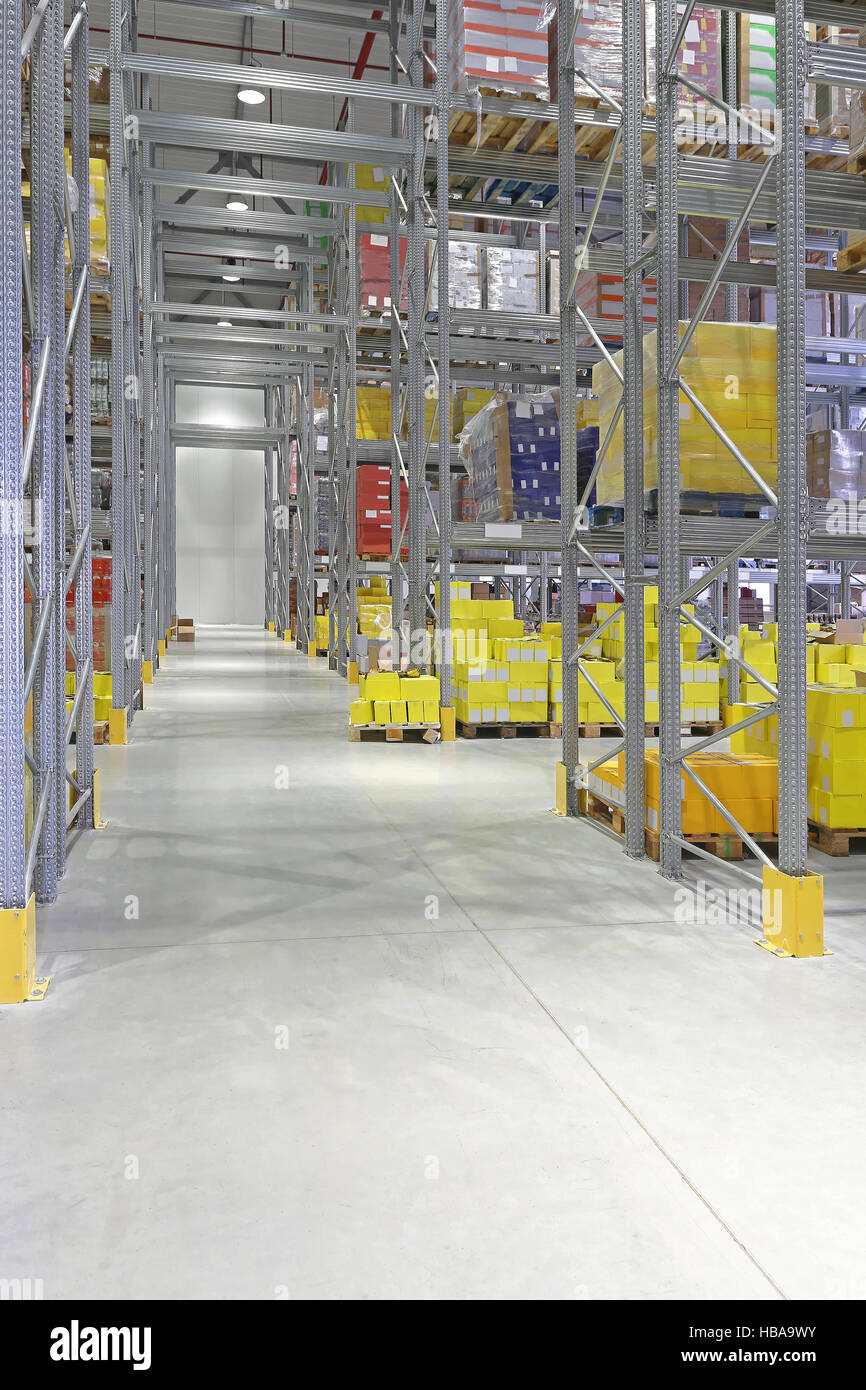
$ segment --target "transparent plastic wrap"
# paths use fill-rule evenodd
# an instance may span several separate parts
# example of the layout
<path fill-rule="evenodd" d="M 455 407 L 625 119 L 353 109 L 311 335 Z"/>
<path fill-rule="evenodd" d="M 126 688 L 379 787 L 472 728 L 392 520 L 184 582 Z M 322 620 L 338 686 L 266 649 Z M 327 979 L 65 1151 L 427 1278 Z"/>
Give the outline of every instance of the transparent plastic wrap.
<path fill-rule="evenodd" d="M 472 418 L 460 436 L 461 453 L 467 468 L 478 521 L 560 520 L 560 472 L 559 391 L 551 391 L 531 396 L 515 396 L 499 393 Z"/>
<path fill-rule="evenodd" d="M 449 241 L 449 302 L 451 308 L 467 308 L 476 309 L 482 307 L 482 260 L 481 249 L 475 242 Z M 428 271 L 431 275 L 429 306 L 431 312 L 436 313 L 438 302 L 438 261 L 433 256 L 433 242 L 428 244 Z"/>
<path fill-rule="evenodd" d="M 576 72 L 585 71 L 604 92 L 619 98 L 622 90 L 622 0 L 585 0 L 575 32 L 574 63 Z M 548 81 L 551 101 L 558 98 L 558 25 L 556 0 L 545 0 L 539 20 L 540 27 L 547 30 L 548 52 Z M 590 87 L 578 77 L 575 83 L 576 98 L 597 96 Z"/>
<path fill-rule="evenodd" d="M 807 484 L 809 496 L 820 499 L 858 500 L 866 494 L 866 434 L 856 429 L 833 430 L 835 429 L 807 431 Z"/>
<path fill-rule="evenodd" d="M 585 72 L 601 90 L 619 100 L 622 92 L 623 52 L 622 35 L 622 0 L 585 0 L 575 33 L 574 64 L 577 73 Z M 720 12 L 711 6 L 696 6 L 689 21 L 680 54 L 680 65 L 686 75 L 715 95 L 722 95 Z M 647 0 L 645 8 L 644 55 L 644 95 L 651 102 L 655 101 L 655 0 Z M 557 21 L 555 0 L 547 0 L 542 9 L 540 25 L 548 31 L 548 77 L 551 100 L 556 100 L 558 91 Z M 598 94 L 578 77 L 575 86 L 576 97 L 586 99 Z M 683 106 L 690 106 L 699 99 L 681 87 L 678 101 Z M 678 5 L 678 16 L 684 12 L 684 5 Z"/>
<path fill-rule="evenodd" d="M 449 85 L 456 92 L 475 92 L 481 87 L 492 87 L 499 91 L 535 91 L 541 96 L 547 96 L 547 44 L 541 21 L 543 5 L 529 0 L 450 0 L 448 19 Z"/>
<path fill-rule="evenodd" d="M 523 313 L 537 313 L 539 309 L 539 253 L 535 250 L 524 248 L 489 246 L 486 253 L 487 269 L 487 305 L 490 310 Z M 502 336 L 513 336 L 511 330 Z"/>
<path fill-rule="evenodd" d="M 866 171 L 866 92 L 852 89 L 849 110 L 849 139 L 848 172 L 859 173 Z"/>

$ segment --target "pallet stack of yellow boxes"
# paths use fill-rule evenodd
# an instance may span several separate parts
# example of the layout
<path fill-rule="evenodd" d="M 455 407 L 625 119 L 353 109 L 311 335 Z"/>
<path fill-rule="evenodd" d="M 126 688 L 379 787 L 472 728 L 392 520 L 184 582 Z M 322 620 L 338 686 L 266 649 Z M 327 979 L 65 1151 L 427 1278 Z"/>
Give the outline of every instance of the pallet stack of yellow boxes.
<path fill-rule="evenodd" d="M 777 338 L 775 325 L 701 322 L 691 338 L 680 364 L 680 375 L 767 483 L 775 485 L 777 469 Z M 683 392 L 679 393 L 681 491 L 713 496 L 729 494 L 762 497 L 760 491 Z M 655 330 L 644 337 L 643 385 L 644 389 L 644 490 L 650 491 L 658 487 L 656 371 L 657 336 Z M 623 504 L 623 425 L 618 422 L 598 475 L 596 488 L 598 504 Z M 606 361 L 593 366 L 593 392 L 598 398 L 600 437 L 605 435 L 621 395 L 621 385 Z M 622 351 L 613 360 L 622 367 Z M 680 323 L 680 338 L 686 327 Z"/>
<path fill-rule="evenodd" d="M 454 706 L 456 719 L 464 724 L 548 722 L 549 672 L 552 641 L 549 636 L 527 634 L 522 620 L 514 617 L 513 601 L 509 599 L 471 599 L 471 585 L 451 581 L 451 631 L 454 678 Z M 435 599 L 438 606 L 439 590 L 436 584 Z"/>
<path fill-rule="evenodd" d="M 112 680 L 110 672 L 93 672 L 93 718 L 96 723 L 102 723 L 108 720 L 112 704 Z M 67 714 L 72 710 L 76 688 L 76 672 L 67 670 L 65 677 L 66 710 Z"/>
<path fill-rule="evenodd" d="M 415 673 L 383 672 L 372 672 L 359 678 L 359 698 L 350 704 L 350 724 L 357 725 L 405 726 L 423 724 L 439 724 L 439 676 Z"/>
<path fill-rule="evenodd" d="M 680 624 L 681 722 L 685 725 L 718 721 L 720 717 L 720 670 L 718 661 L 711 658 L 697 659 L 701 638 L 697 629 Z M 618 616 L 588 649 L 585 662 L 587 673 L 604 692 L 605 696 L 620 716 L 624 716 L 624 682 L 621 678 L 624 655 L 624 613 L 621 604 L 599 603 L 596 607 L 596 618 L 599 623 L 618 610 Z M 658 609 L 658 586 L 648 585 L 644 589 L 644 658 L 645 722 L 653 724 L 659 721 Z M 611 723 L 610 714 L 587 680 L 579 688 L 579 723 Z M 694 611 L 693 605 L 685 605 L 688 611 Z"/>
<path fill-rule="evenodd" d="M 494 390 L 479 388 L 461 388 L 455 393 L 452 408 L 452 434 L 455 440 L 471 419 L 495 396 Z"/>
<path fill-rule="evenodd" d="M 738 755 L 708 750 L 690 755 L 689 762 L 698 776 L 723 804 L 742 828 L 751 835 L 772 834 L 777 831 L 777 773 L 775 760 L 759 753 Z M 731 834 L 731 826 L 690 779 L 683 773 L 681 779 L 681 821 L 683 834 L 692 836 Z M 625 756 L 621 754 L 603 764 L 587 777 L 587 790 L 619 808 L 625 805 Z M 645 753 L 646 828 L 657 835 L 660 827 L 660 783 L 658 750 L 647 748 Z"/>
<path fill-rule="evenodd" d="M 364 636 L 386 640 L 391 636 L 391 601 L 386 588 L 384 576 L 369 576 L 367 585 L 356 590 L 358 632 Z"/>
<path fill-rule="evenodd" d="M 356 392 L 356 438 L 368 440 L 387 440 L 391 438 L 391 400 L 390 385 L 381 387 L 359 386 Z"/>
<path fill-rule="evenodd" d="M 317 652 L 327 652 L 329 649 L 329 615 L 326 613 L 315 615 L 315 640 L 314 644 Z"/>
<path fill-rule="evenodd" d="M 866 646 L 859 644 L 814 642 L 806 648 L 810 683 L 807 691 L 808 819 L 816 825 L 832 829 L 866 829 L 866 687 L 856 685 L 858 671 L 866 671 Z M 764 753 L 776 760 L 778 743 L 778 716 L 773 715 L 730 737 L 732 750 Z M 728 721 L 735 723 L 752 712 L 768 698 L 764 692 L 752 702 L 743 701 L 729 709 Z"/>

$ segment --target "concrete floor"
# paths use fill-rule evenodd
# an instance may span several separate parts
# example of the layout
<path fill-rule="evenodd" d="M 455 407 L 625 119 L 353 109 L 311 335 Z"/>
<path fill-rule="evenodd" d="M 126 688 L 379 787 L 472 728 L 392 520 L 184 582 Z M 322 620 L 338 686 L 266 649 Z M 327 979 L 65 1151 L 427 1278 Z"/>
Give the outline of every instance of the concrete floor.
<path fill-rule="evenodd" d="M 673 887 L 591 827 L 551 815 L 556 743 L 526 739 L 429 746 L 348 744 L 345 731 L 348 689 L 338 677 L 256 630 L 200 630 L 195 650 L 173 647 L 127 748 L 98 749 L 108 829 L 78 839 L 57 904 L 39 912 L 40 967 L 54 978 L 44 1003 L 0 1010 L 1 1177 L 0 1276 L 41 1278 L 50 1297 L 267 1298 L 862 1298 L 866 1292 L 866 1120 L 861 1099 L 866 1036 L 866 920 L 862 858 L 814 862 L 827 873 L 827 941 L 836 954 L 820 961 L 780 962 L 754 947 L 748 923 L 691 927 L 675 920 Z"/>

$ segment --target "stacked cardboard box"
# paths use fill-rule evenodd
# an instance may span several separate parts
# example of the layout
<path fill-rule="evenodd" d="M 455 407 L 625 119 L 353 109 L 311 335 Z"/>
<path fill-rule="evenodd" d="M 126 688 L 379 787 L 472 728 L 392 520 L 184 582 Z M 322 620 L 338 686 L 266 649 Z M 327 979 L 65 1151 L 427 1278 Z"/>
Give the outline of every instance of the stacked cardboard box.
<path fill-rule="evenodd" d="M 360 309 L 362 310 L 391 308 L 390 255 L 390 241 L 388 235 L 363 233 L 359 239 L 359 256 L 358 277 Z M 400 271 L 402 276 L 406 253 L 406 238 L 399 238 Z M 403 281 L 403 294 L 400 306 L 401 310 L 407 309 L 407 285 Z"/>
<path fill-rule="evenodd" d="M 456 439 L 475 415 L 494 398 L 495 393 L 492 389 L 474 388 L 460 388 L 455 393 L 452 406 L 452 432 Z"/>
<path fill-rule="evenodd" d="M 449 84 L 452 90 L 462 92 L 474 90 L 480 85 L 491 85 L 499 89 L 534 90 L 543 95 L 547 93 L 547 40 L 540 28 L 542 4 L 518 0 L 452 0 L 448 12 Z"/>
<path fill-rule="evenodd" d="M 392 529 L 391 494 L 391 473 L 388 465 L 362 465 L 357 470 L 356 497 L 356 546 L 359 554 L 389 555 L 391 551 Z M 400 528 L 405 524 L 408 506 L 408 492 L 405 482 L 401 477 L 400 486 L 401 508 Z"/>
<path fill-rule="evenodd" d="M 356 438 L 361 439 L 370 439 L 387 440 L 391 438 L 391 394 L 389 386 L 382 387 L 358 386 L 356 393 Z"/>
<path fill-rule="evenodd" d="M 104 159 L 91 157 L 89 161 L 89 188 L 85 191 L 77 188 L 78 198 L 89 196 L 90 236 L 90 264 L 93 274 L 106 275 L 109 270 L 108 222 L 109 206 L 109 184 L 107 163 Z M 71 152 L 68 148 L 65 152 L 67 175 L 71 180 L 72 168 Z M 70 248 L 67 239 L 66 248 L 67 270 L 71 264 Z"/>
<path fill-rule="evenodd" d="M 481 247 L 473 242 L 449 241 L 448 263 L 449 281 L 449 303 L 452 308 L 478 309 L 482 307 L 483 264 Z M 434 258 L 435 243 L 429 242 L 427 249 L 427 269 L 431 284 L 429 302 L 431 310 L 435 311 L 438 303 L 438 258 Z"/>
<path fill-rule="evenodd" d="M 403 675 L 396 672 L 372 672 L 359 680 L 359 698 L 350 704 L 350 723 L 358 725 L 376 724 L 385 725 L 400 725 L 438 722 L 440 689 L 438 676 L 407 673 Z"/>
<path fill-rule="evenodd" d="M 478 521 L 560 520 L 560 454 L 558 393 L 548 392 L 531 397 L 508 396 L 500 393 L 475 415 L 463 432 L 462 449 L 478 510 Z"/>
<path fill-rule="evenodd" d="M 858 429 L 807 431 L 807 485 L 810 496 L 819 499 L 857 500 L 866 494 L 866 436 Z"/>
<path fill-rule="evenodd" d="M 110 673 L 99 671 L 93 671 L 93 717 L 95 723 L 101 723 L 108 720 L 112 704 L 112 679 Z M 67 714 L 72 710 L 76 688 L 76 673 L 74 667 L 65 672 L 65 686 L 66 708 Z"/>
<path fill-rule="evenodd" d="M 533 249 L 489 246 L 486 252 L 487 280 L 487 307 L 492 310 L 515 312 L 535 313 L 539 312 L 539 252 Z M 503 336 L 513 336 L 511 330 Z M 490 326 L 495 332 L 495 323 Z"/>
<path fill-rule="evenodd" d="M 389 173 L 383 168 L 360 164 L 354 164 L 355 188 L 374 191 L 387 194 L 389 190 Z M 388 209 L 369 205 L 358 205 L 357 216 L 359 222 L 376 223 L 384 223 L 388 216 Z"/>
<path fill-rule="evenodd" d="M 773 833 L 777 830 L 777 766 L 772 758 L 758 755 L 722 753 L 706 751 L 689 755 L 689 764 L 704 783 L 718 798 L 739 824 L 750 834 Z M 684 772 L 681 776 L 681 808 L 682 830 L 685 835 L 729 834 L 732 828 Z M 625 805 L 625 756 L 621 754 L 603 764 L 586 778 L 588 790 L 609 803 L 619 806 Z M 659 754 L 657 749 L 645 749 L 646 828 L 657 833 L 660 827 L 660 789 Z"/>
<path fill-rule="evenodd" d="M 455 663 L 454 676 L 456 693 L 455 708 L 457 719 L 464 723 L 498 723 L 543 722 L 548 719 L 549 685 L 549 645 L 544 638 L 516 635 L 491 638 L 486 658 Z"/>
<path fill-rule="evenodd" d="M 696 629 L 680 625 L 680 686 L 681 720 L 683 724 L 718 722 L 720 706 L 720 668 L 717 661 L 697 658 L 701 638 Z M 644 657 L 645 721 L 656 724 L 660 717 L 659 677 L 658 588 L 647 584 L 644 589 Z M 615 698 L 610 700 L 619 714 L 624 713 L 624 686 L 619 677 L 624 656 L 624 612 L 621 604 L 598 602 L 596 606 L 596 619 L 600 623 L 612 613 L 618 613 L 617 617 L 588 650 L 587 656 L 600 658 L 616 672 Z M 587 700 L 580 694 L 580 722 L 610 722 L 610 715 L 590 690 Z M 687 611 L 693 611 L 693 605 L 687 605 Z"/>
<path fill-rule="evenodd" d="M 90 404 L 91 420 L 95 422 L 110 419 L 111 413 L 111 361 L 109 357 L 93 353 L 90 363 Z"/>
<path fill-rule="evenodd" d="M 583 6 L 575 33 L 574 68 L 585 72 L 606 92 L 616 97 L 622 97 L 622 0 L 597 0 Z M 695 6 L 683 40 L 680 59 L 684 69 L 696 82 L 716 95 L 722 96 L 721 35 L 718 11 L 711 6 Z M 655 4 L 648 0 L 645 19 L 645 90 L 650 98 L 655 99 Z M 551 100 L 556 100 L 558 91 L 557 10 L 550 6 L 554 15 L 548 26 L 548 69 Z M 591 89 L 578 78 L 575 89 L 579 95 L 591 95 Z M 680 93 L 681 105 L 695 100 Z"/>
<path fill-rule="evenodd" d="M 679 367 L 681 376 L 766 482 L 775 485 L 777 466 L 777 370 L 776 327 L 760 324 L 700 323 L 692 337 Z M 685 396 L 679 392 L 680 446 L 680 488 L 703 494 L 761 495 L 755 485 Z M 656 332 L 644 337 L 644 489 L 655 489 L 658 484 L 657 427 Z M 621 504 L 623 496 L 623 430 L 619 421 L 596 482 L 599 503 Z M 593 391 L 599 398 L 599 432 L 606 433 L 622 391 L 610 366 L 603 360 L 593 367 Z M 614 359 L 621 368 L 622 352 Z M 680 323 L 681 338 L 686 326 Z"/>

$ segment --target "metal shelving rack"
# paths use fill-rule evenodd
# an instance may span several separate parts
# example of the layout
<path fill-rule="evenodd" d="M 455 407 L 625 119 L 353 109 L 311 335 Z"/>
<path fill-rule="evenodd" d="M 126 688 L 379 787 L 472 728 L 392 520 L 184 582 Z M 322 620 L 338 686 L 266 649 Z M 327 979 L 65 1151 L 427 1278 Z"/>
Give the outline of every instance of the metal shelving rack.
<path fill-rule="evenodd" d="M 88 19 L 86 5 L 75 5 L 65 34 L 62 0 L 44 0 L 30 7 L 12 0 L 0 12 L 0 108 L 0 260 L 4 310 L 0 338 L 0 436 L 2 440 L 2 525 L 0 529 L 0 594 L 4 613 L 0 659 L 0 1003 L 43 997 L 47 983 L 35 974 L 35 902 L 53 902 L 65 865 L 69 831 L 93 825 L 97 786 L 93 767 L 92 642 L 89 565 L 91 520 L 89 388 L 89 150 Z M 64 62 L 68 56 L 71 70 L 71 171 L 81 195 L 76 206 L 71 195 L 64 157 Z M 30 149 L 30 251 L 25 243 L 21 179 L 22 131 Z M 22 392 L 25 326 L 29 342 L 32 393 L 28 423 L 23 429 Z M 64 389 L 68 363 L 72 381 L 71 456 L 67 444 Z M 65 679 L 67 646 L 73 657 L 76 689 L 67 713 Z M 69 244 L 71 308 L 65 315 L 65 244 Z M 75 585 L 73 630 L 66 627 L 67 593 Z M 25 623 L 25 583 L 31 599 L 31 628 Z M 74 771 L 67 767 L 67 748 L 75 741 Z M 22 87 L 29 95 L 28 119 L 23 122 Z"/>
<path fill-rule="evenodd" d="M 863 230 L 866 206 L 862 181 L 847 175 L 806 170 L 806 150 L 838 153 L 835 142 L 805 136 L 805 74 L 815 81 L 866 86 L 866 61 L 848 51 L 806 44 L 804 19 L 850 26 L 860 17 L 845 5 L 792 0 L 728 7 L 775 13 L 780 98 L 774 147 L 762 165 L 738 163 L 733 140 L 724 161 L 677 154 L 677 96 L 683 82 L 677 55 L 694 3 L 679 16 L 675 0 L 658 0 L 656 7 L 656 170 L 643 167 L 640 66 L 645 11 L 641 0 L 623 0 L 622 168 L 608 182 L 623 193 L 622 249 L 616 270 L 624 276 L 623 420 L 625 469 L 623 527 L 588 534 L 578 509 L 573 413 L 575 307 L 569 293 L 576 251 L 574 185 L 574 85 L 573 38 L 576 24 L 574 0 L 559 0 L 559 144 L 562 372 L 564 763 L 567 812 L 577 814 L 587 774 L 620 749 L 625 749 L 625 852 L 637 858 L 644 853 L 643 599 L 645 554 L 659 555 L 660 797 L 660 873 L 674 880 L 682 875 L 682 849 L 701 855 L 701 848 L 683 840 L 679 813 L 683 773 L 705 794 L 758 861 L 762 876 L 734 864 L 727 867 L 781 893 L 782 910 L 764 921 L 766 944 L 782 953 L 800 953 L 791 934 L 798 893 L 808 892 L 806 797 L 806 569 L 808 555 L 839 556 L 843 597 L 852 558 L 862 557 L 862 542 L 828 535 L 818 505 L 808 503 L 805 460 L 807 383 L 862 387 L 864 369 L 807 364 L 807 347 L 843 351 L 847 340 L 808 340 L 805 331 L 805 287 L 846 295 L 857 290 L 844 275 L 806 266 L 806 225 Z M 736 316 L 736 284 L 774 284 L 778 306 L 779 475 L 777 493 L 761 482 L 739 449 L 728 447 L 775 510 L 775 521 L 734 523 L 680 515 L 678 422 L 680 285 L 693 278 L 707 283 L 691 325 L 700 320 L 718 285 L 727 285 L 728 315 Z M 577 646 L 575 571 L 577 555 L 618 550 L 624 561 L 624 579 L 613 584 L 624 595 L 626 712 L 620 744 L 580 770 L 577 731 L 577 680 L 589 639 Z M 773 713 L 779 716 L 779 846 L 777 866 L 703 785 L 688 756 Z M 766 689 L 769 702 L 741 722 L 690 746 L 681 744 L 679 636 L 682 624 L 694 624 L 726 658 L 734 703 L 741 669 Z M 778 687 L 752 671 L 737 643 L 740 556 L 777 555 L 779 643 Z M 659 517 L 644 516 L 641 357 L 641 283 L 647 273 L 657 282 Z M 679 251 L 682 214 L 720 216 L 727 220 L 728 243 L 716 262 L 699 263 Z M 736 263 L 737 235 L 750 218 L 777 223 L 776 268 Z M 725 577 L 731 598 L 727 632 L 715 632 L 687 612 L 685 604 Z M 721 557 L 693 583 L 682 580 L 685 558 L 697 552 Z M 726 23 L 727 105 L 736 93 L 731 15 Z M 587 163 L 576 172 L 583 185 L 603 190 L 605 170 Z M 686 394 L 724 443 L 720 428 L 688 387 Z M 655 244 L 644 242 L 646 209 L 655 210 Z M 822 922 L 812 932 L 808 954 L 821 954 Z M 688 79 L 691 91 L 719 106 Z"/>

